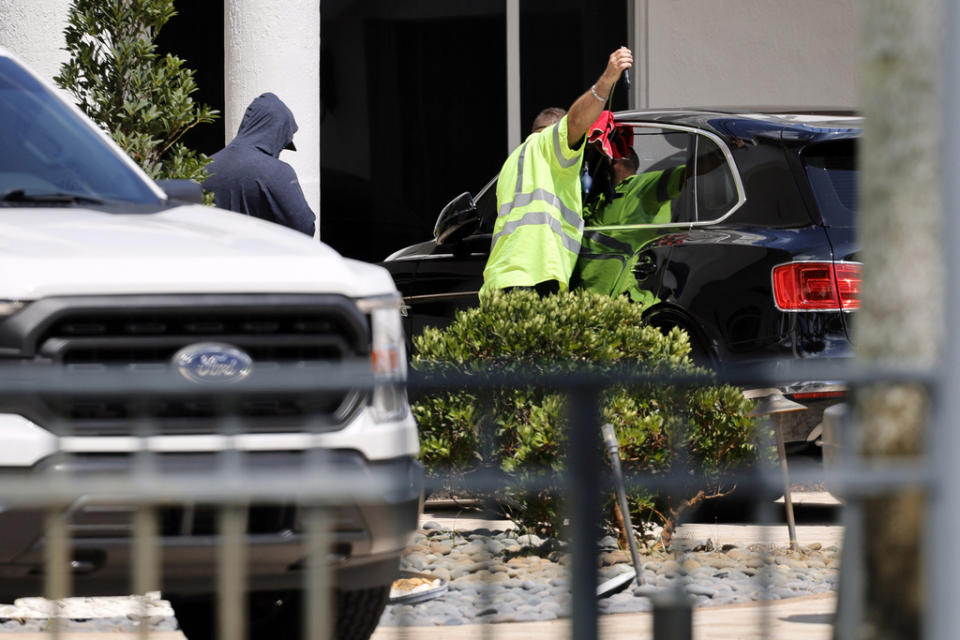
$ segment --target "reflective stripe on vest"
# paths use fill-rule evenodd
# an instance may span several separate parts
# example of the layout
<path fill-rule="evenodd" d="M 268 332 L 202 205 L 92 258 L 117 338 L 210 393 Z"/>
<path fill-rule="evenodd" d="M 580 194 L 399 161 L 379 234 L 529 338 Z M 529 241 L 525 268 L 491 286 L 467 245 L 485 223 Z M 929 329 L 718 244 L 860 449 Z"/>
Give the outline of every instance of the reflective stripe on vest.
<path fill-rule="evenodd" d="M 571 167 L 579 161 L 579 156 L 575 156 L 570 159 L 566 159 L 562 151 L 560 138 L 559 127 L 554 127 L 553 134 L 553 142 L 555 155 L 558 163 L 564 169 Z"/>
<path fill-rule="evenodd" d="M 565 222 L 576 229 L 578 234 L 582 232 L 584 222 L 580 214 L 566 206 L 557 195 L 541 187 L 529 193 L 523 193 L 524 167 L 529 140 L 522 145 L 519 155 L 517 166 L 517 176 L 514 199 L 502 205 L 498 212 L 498 219 L 507 216 L 515 210 L 529 205 L 535 202 L 542 202 L 557 209 Z M 560 241 L 565 248 L 576 254 L 581 251 L 581 243 L 564 232 L 562 222 L 546 211 L 525 212 L 520 219 L 505 222 L 502 228 L 491 240 L 491 247 L 497 243 L 498 239 L 511 233 L 521 227 L 531 225 L 545 225 L 559 237 Z M 571 161 L 565 161 L 560 148 L 559 127 L 554 127 L 553 140 L 555 153 L 559 164 L 566 169 L 574 165 L 580 158 L 576 157 Z"/>
<path fill-rule="evenodd" d="M 495 245 L 499 238 L 508 235 L 523 226 L 540 225 L 548 226 L 560 239 L 564 247 L 573 252 L 579 254 L 581 246 L 581 243 L 567 235 L 563 232 L 562 223 L 549 213 L 547 212 L 534 211 L 525 213 L 519 220 L 510 221 L 504 224 L 500 232 L 493 237 L 492 242 Z"/>
<path fill-rule="evenodd" d="M 566 222 L 575 228 L 582 229 L 583 221 L 580 215 L 575 211 L 563 204 L 559 197 L 545 189 L 537 189 L 530 193 L 518 193 L 512 202 L 504 203 L 498 212 L 498 217 L 509 215 L 510 211 L 530 204 L 535 201 L 541 201 L 558 209 Z"/>

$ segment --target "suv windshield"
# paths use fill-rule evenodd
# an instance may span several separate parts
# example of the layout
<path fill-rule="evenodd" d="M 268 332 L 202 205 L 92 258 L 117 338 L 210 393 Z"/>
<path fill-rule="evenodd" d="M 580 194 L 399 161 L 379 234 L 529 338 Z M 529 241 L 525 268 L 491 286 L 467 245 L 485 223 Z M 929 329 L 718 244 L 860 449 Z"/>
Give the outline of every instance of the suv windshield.
<path fill-rule="evenodd" d="M 155 204 L 162 202 L 144 180 L 123 161 L 82 118 L 59 100 L 45 87 L 9 57 L 0 57 L 0 149 L 0 196 L 5 206 L 34 202 L 54 203 L 93 202 L 108 200 Z"/>
<path fill-rule="evenodd" d="M 829 226 L 838 227 L 854 227 L 856 221 L 858 172 L 856 166 L 856 142 L 852 139 L 813 144 L 803 151 L 806 173 L 819 207 L 824 223 Z"/>

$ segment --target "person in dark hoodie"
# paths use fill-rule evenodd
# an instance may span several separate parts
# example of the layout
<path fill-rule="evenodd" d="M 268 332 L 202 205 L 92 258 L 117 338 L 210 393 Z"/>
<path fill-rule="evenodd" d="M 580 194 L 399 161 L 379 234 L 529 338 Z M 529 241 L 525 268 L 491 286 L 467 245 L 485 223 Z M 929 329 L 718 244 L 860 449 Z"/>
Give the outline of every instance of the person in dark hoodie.
<path fill-rule="evenodd" d="M 223 149 L 212 156 L 212 162 L 205 168 L 208 176 L 201 185 L 205 190 L 213 192 L 216 206 L 271 221 L 313 236 L 316 216 L 306 201 L 293 168 L 278 158 L 283 149 L 295 150 L 292 137 L 298 128 L 291 110 L 274 93 L 263 93 L 252 101 L 246 110 L 235 138 Z"/>

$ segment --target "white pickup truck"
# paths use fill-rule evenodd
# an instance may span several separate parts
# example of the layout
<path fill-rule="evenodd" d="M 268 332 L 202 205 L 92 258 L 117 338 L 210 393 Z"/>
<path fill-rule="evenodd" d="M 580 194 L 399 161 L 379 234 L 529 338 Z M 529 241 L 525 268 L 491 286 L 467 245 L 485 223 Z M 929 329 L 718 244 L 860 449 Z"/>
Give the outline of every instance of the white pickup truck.
<path fill-rule="evenodd" d="M 129 473 L 136 451 L 150 449 L 164 472 L 214 470 L 225 441 L 217 404 L 202 395 L 206 381 L 248 384 L 280 367 L 319 372 L 339 362 L 367 362 L 380 382 L 371 389 L 285 393 L 283 389 L 242 395 L 231 407 L 235 442 L 253 476 L 303 465 L 310 451 L 325 450 L 326 472 L 393 474 L 396 489 L 376 504 L 347 502 L 333 509 L 331 562 L 336 582 L 339 637 L 367 637 L 377 622 L 409 534 L 416 528 L 422 485 L 416 428 L 405 395 L 406 366 L 399 295 L 386 269 L 341 257 L 334 250 L 299 233 L 265 221 L 176 199 L 191 191 L 182 184 L 167 185 L 170 194 L 149 178 L 97 127 L 10 52 L 0 51 L 0 365 L 49 366 L 80 382 L 109 369 L 161 383 L 176 375 L 197 385 L 196 393 L 140 398 L 122 394 L 91 395 L 39 389 L 0 402 L 0 474 L 48 474 L 52 464 L 77 476 L 102 472 Z M 69 506 L 74 594 L 127 594 L 130 589 L 131 511 L 114 504 L 106 510 L 92 495 Z M 215 590 L 217 531 L 212 505 L 174 504 L 159 509 L 165 595 L 205 597 Z M 256 592 L 295 592 L 303 587 L 303 526 L 294 504 L 251 506 L 248 517 L 249 590 Z M 42 510 L 0 508 L 0 601 L 42 592 L 45 543 Z M 153 432 L 147 439 L 138 429 L 146 420 Z"/>

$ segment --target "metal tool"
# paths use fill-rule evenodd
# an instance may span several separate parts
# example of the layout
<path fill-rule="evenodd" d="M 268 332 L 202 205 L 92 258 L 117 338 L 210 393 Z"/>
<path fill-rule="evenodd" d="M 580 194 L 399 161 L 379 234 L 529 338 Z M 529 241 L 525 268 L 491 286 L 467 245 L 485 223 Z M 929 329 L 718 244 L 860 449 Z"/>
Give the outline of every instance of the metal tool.
<path fill-rule="evenodd" d="M 620 463 L 619 452 L 619 447 L 614 428 L 611 424 L 607 423 L 601 427 L 602 435 L 610 460 L 613 469 L 617 495 L 625 526 L 630 551 L 636 574 L 637 584 L 643 584 L 642 569 L 639 558 L 632 526 L 624 479 Z"/>

